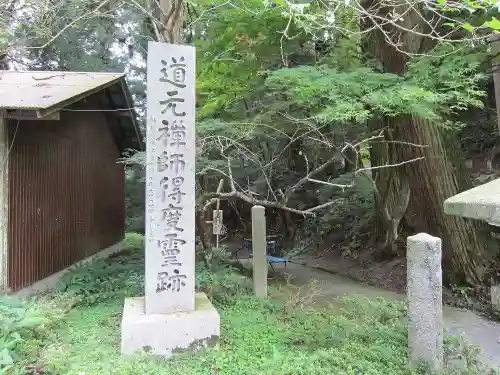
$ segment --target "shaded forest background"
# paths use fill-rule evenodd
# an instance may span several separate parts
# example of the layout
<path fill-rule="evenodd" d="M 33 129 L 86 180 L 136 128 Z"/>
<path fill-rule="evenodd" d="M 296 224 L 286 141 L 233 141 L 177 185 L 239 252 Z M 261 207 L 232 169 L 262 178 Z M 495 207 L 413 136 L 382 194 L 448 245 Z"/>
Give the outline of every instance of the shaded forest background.
<path fill-rule="evenodd" d="M 234 0 L 184 2 L 182 32 L 185 42 L 197 46 L 197 232 L 200 242 L 200 253 L 206 254 L 214 246 L 209 221 L 215 198 L 221 198 L 228 243 L 239 240 L 250 232 L 250 210 L 253 203 L 267 206 L 268 232 L 280 235 L 292 254 L 325 251 L 363 262 L 380 262 L 404 257 L 405 237 L 421 231 L 443 238 L 445 278 L 450 283 L 480 285 L 496 276 L 498 247 L 487 225 L 443 214 L 444 199 L 497 176 L 497 156 L 500 152 L 492 64 L 496 57 L 495 46 L 487 36 L 498 27 L 497 8 L 470 2 L 410 2 L 358 1 L 336 2 L 310 1 L 306 5 L 286 1 Z M 5 69 L 127 72 L 136 111 L 145 130 L 146 68 L 147 41 L 158 40 L 159 30 L 153 16 L 158 9 L 143 1 L 67 1 L 32 4 L 27 11 L 15 1 L 3 4 L 0 26 L 0 66 Z M 121 160 L 127 167 L 127 230 L 144 232 L 144 152 L 130 152 Z M 221 179 L 224 187 L 217 192 Z"/>

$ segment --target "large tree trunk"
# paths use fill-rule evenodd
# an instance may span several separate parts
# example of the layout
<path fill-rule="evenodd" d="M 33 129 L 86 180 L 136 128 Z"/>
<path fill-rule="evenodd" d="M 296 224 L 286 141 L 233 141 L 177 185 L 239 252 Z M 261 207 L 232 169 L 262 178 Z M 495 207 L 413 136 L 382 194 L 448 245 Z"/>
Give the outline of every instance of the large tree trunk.
<path fill-rule="evenodd" d="M 395 140 L 422 145 L 426 147 L 417 147 L 402 145 L 393 148 L 393 156 L 400 162 L 407 161 L 424 156 L 423 160 L 407 164 L 396 174 L 401 184 L 405 177 L 409 184 L 411 197 L 408 210 L 413 216 L 409 220 L 418 232 L 423 231 L 442 238 L 445 270 L 449 281 L 457 282 L 464 281 L 473 284 L 483 281 L 489 256 L 485 238 L 481 236 L 481 225 L 472 221 L 445 215 L 443 209 L 444 200 L 462 191 L 458 178 L 464 166 L 453 158 L 453 150 L 459 148 L 458 142 L 451 133 L 446 141 L 438 124 L 429 122 L 417 117 L 399 116 L 388 121 L 388 127 Z M 417 11 L 408 11 L 403 3 L 400 7 L 386 7 L 378 0 L 367 0 L 364 4 L 366 11 L 373 12 L 376 8 L 382 18 L 390 19 L 389 13 L 394 10 L 399 14 L 406 11 L 403 26 L 409 30 L 417 30 L 418 33 L 398 31 L 387 23 L 383 28 L 401 42 L 400 48 L 410 53 L 425 53 L 433 46 L 434 42 L 425 37 L 426 27 L 425 22 Z M 373 19 L 361 26 L 366 30 L 373 28 L 364 49 L 380 60 L 385 71 L 390 73 L 402 75 L 406 72 L 409 57 L 388 42 L 377 27 L 373 27 Z M 376 183 L 380 191 L 387 191 L 387 181 L 383 178 L 378 178 Z M 381 228 L 375 224 L 374 228 Z"/>
<path fill-rule="evenodd" d="M 394 144 L 387 142 L 393 139 L 392 132 L 387 123 L 378 118 L 369 122 L 368 126 L 371 132 L 384 135 L 384 139 L 377 139 L 372 142 L 370 156 L 373 169 L 371 174 L 374 191 L 375 203 L 375 208 L 373 221 L 371 241 L 373 247 L 377 250 L 377 254 L 383 258 L 392 257 L 397 254 L 396 242 L 399 237 L 399 226 L 408 205 L 409 187 L 404 174 L 404 169 L 400 167 L 384 168 L 376 168 L 388 165 L 394 165 L 398 163 L 397 156 L 395 152 Z"/>
<path fill-rule="evenodd" d="M 491 258 L 491 253 L 487 251 L 487 239 L 481 235 L 485 227 L 480 223 L 454 216 L 445 215 L 443 208 L 443 202 L 448 198 L 464 190 L 460 183 L 460 175 L 463 165 L 454 154 L 454 150 L 459 148 L 458 142 L 453 133 L 445 136 L 439 125 L 414 117 L 403 117 L 398 119 L 397 124 L 404 141 L 428 146 L 423 148 L 407 147 L 401 147 L 401 154 L 402 160 L 410 160 L 423 156 L 424 160 L 406 165 L 406 173 L 409 178 L 412 197 L 410 209 L 414 216 L 411 221 L 417 232 L 425 232 L 443 239 L 443 260 L 445 273 L 449 282 L 465 282 L 475 284 L 482 282 L 487 268 L 488 259 Z"/>

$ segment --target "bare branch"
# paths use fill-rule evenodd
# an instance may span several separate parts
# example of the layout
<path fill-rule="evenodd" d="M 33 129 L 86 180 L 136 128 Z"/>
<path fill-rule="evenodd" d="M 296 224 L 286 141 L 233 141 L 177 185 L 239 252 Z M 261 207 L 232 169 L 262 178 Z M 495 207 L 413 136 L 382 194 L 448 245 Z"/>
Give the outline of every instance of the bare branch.
<path fill-rule="evenodd" d="M 400 162 L 401 163 L 388 164 L 366 168 L 362 168 L 356 171 L 355 174 L 357 174 L 364 171 L 380 169 L 385 168 L 389 168 L 398 167 L 407 164 L 416 162 L 424 159 L 426 157 L 418 157 L 413 159 Z"/>
<path fill-rule="evenodd" d="M 216 192 L 204 194 L 200 199 L 204 210 L 208 209 L 211 205 L 221 199 L 239 199 L 253 205 L 261 205 L 266 207 L 279 209 L 304 216 L 315 216 L 316 212 L 342 201 L 342 199 L 336 199 L 310 208 L 300 209 L 289 205 L 291 197 L 302 187 L 307 183 L 319 184 L 344 190 L 355 185 L 355 176 L 361 173 L 371 181 L 374 189 L 376 201 L 380 201 L 385 210 L 384 217 L 391 220 L 391 214 L 382 202 L 382 198 L 378 192 L 375 182 L 368 171 L 373 169 L 388 168 L 395 168 L 424 159 L 422 157 L 398 163 L 372 167 L 359 166 L 361 158 L 361 150 L 364 145 L 373 142 L 383 142 L 385 133 L 381 132 L 373 136 L 354 143 L 346 142 L 341 151 L 342 156 L 349 150 L 353 150 L 356 155 L 355 160 L 351 160 L 352 164 L 356 166 L 351 182 L 347 184 L 341 184 L 317 179 L 313 176 L 320 174 L 335 163 L 335 155 L 310 171 L 310 164 L 306 154 L 301 151 L 300 155 L 304 158 L 306 167 L 306 174 L 283 192 L 281 188 L 276 190 L 280 197 L 278 198 L 265 170 L 256 153 L 239 142 L 220 136 L 213 137 L 214 143 L 219 149 L 222 157 L 226 159 L 227 167 L 227 173 L 214 168 L 208 168 L 228 177 L 230 192 L 223 192 L 218 188 Z M 259 198 L 257 193 L 250 191 L 243 191 L 234 178 L 231 157 L 225 153 L 232 145 L 238 145 L 238 150 L 246 152 L 251 155 L 250 159 L 258 165 L 272 194 L 274 200 Z M 422 147 L 421 145 L 408 144 L 406 145 Z M 402 198 L 409 198 L 409 192 Z"/>

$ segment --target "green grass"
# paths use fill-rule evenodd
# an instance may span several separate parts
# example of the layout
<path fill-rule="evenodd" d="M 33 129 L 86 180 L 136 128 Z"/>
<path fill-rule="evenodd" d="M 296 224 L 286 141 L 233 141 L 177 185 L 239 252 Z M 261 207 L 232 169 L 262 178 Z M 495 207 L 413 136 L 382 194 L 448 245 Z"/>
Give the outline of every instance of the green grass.
<path fill-rule="evenodd" d="M 423 374 L 424 370 L 410 371 L 406 368 L 407 360 L 406 309 L 402 303 L 358 298 L 343 298 L 333 306 L 322 308 L 315 306 L 312 300 L 314 284 L 310 286 L 311 290 L 300 291 L 287 287 L 271 287 L 270 300 L 258 300 L 251 296 L 251 281 L 226 267 L 215 264 L 209 269 L 199 264 L 197 272 L 197 287 L 208 294 L 221 314 L 221 336 L 217 346 L 199 353 L 184 353 L 169 361 L 156 359 L 143 353 L 126 360 L 120 355 L 120 323 L 124 297 L 142 293 L 143 275 L 143 252 L 134 248 L 141 239 L 135 238 L 135 243 L 126 252 L 107 260 L 102 260 L 74 269 L 61 283 L 59 293 L 39 299 L 32 313 L 44 317 L 44 323 L 34 331 L 22 331 L 21 343 L 11 350 L 19 357 L 15 366 L 8 369 L 0 367 L 0 374 L 89 375 L 320 375 L 348 374 L 369 375 Z M 491 374 L 473 364 L 475 354 L 455 341 L 453 346 L 447 346 L 448 357 L 466 352 L 468 368 L 448 369 L 445 374 L 478 375 Z"/>
<path fill-rule="evenodd" d="M 116 302 L 77 309 L 69 313 L 48 341 L 53 341 L 40 352 L 40 361 L 48 373 L 64 375 L 95 374 L 138 375 L 155 374 L 183 375 L 187 374 L 252 375 L 258 374 L 267 375 L 276 374 L 291 375 L 353 373 L 357 370 L 362 374 L 403 374 L 406 361 L 404 323 L 400 318 L 400 306 L 378 302 L 344 300 L 344 309 L 340 314 L 324 309 L 302 310 L 292 313 L 284 308 L 286 302 L 263 302 L 248 296 L 235 299 L 233 304 L 220 309 L 222 328 L 219 346 L 200 355 L 186 355 L 172 361 L 157 361 L 140 355 L 131 360 L 124 360 L 119 352 L 121 304 Z M 360 312 L 359 304 L 370 306 L 369 312 Z"/>
<path fill-rule="evenodd" d="M 336 311 L 316 308 L 296 309 L 287 307 L 288 301 L 261 301 L 249 296 L 243 296 L 220 308 L 222 331 L 218 347 L 208 350 L 203 353 L 182 355 L 171 361 L 156 360 L 143 354 L 126 360 L 121 357 L 119 348 L 120 338 L 120 320 L 122 304 L 115 301 L 111 303 L 79 308 L 71 311 L 53 332 L 40 352 L 38 362 L 47 374 L 62 375 L 97 374 L 128 375 L 166 374 L 171 375 L 201 374 L 236 375 L 311 375 L 351 374 L 376 375 L 411 374 L 407 369 L 405 310 L 402 304 L 356 298 L 345 298 L 341 300 L 342 308 Z M 456 374 L 484 374 L 487 372 L 460 370 Z"/>

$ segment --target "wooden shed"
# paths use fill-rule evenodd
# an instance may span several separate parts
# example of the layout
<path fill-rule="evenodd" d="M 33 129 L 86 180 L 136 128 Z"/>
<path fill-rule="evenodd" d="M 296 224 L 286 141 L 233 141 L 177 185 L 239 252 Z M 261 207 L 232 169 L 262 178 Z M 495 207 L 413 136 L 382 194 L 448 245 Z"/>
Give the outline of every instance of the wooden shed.
<path fill-rule="evenodd" d="M 36 283 L 40 285 L 75 263 L 104 251 L 112 251 L 123 238 L 125 218 L 124 166 L 117 161 L 124 149 L 142 149 L 142 138 L 137 123 L 130 94 L 123 74 L 66 72 L 26 72 L 0 71 L 0 289 L 12 293 Z"/>

